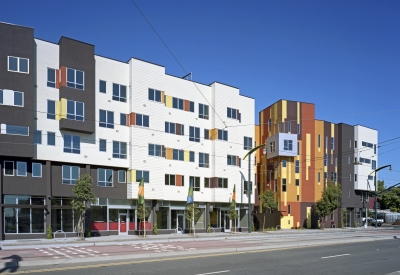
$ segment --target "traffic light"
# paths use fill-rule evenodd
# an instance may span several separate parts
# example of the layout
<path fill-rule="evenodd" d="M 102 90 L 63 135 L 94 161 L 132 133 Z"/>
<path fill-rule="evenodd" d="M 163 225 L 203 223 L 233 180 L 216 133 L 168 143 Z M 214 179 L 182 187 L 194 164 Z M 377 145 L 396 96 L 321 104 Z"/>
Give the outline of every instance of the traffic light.
<path fill-rule="evenodd" d="M 374 210 L 376 206 L 376 209 L 380 209 L 380 203 L 379 202 L 375 202 L 374 205 Z M 375 204 L 376 204 L 376 205 L 375 206 Z"/>

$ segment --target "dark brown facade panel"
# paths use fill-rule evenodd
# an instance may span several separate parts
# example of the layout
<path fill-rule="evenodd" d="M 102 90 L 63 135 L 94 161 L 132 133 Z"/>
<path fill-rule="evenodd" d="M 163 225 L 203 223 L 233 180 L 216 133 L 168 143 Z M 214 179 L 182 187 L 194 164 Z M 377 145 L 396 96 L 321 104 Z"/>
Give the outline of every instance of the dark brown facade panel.
<path fill-rule="evenodd" d="M 210 178 L 210 188 L 218 188 L 218 179 L 217 177 L 214 177 Z"/>

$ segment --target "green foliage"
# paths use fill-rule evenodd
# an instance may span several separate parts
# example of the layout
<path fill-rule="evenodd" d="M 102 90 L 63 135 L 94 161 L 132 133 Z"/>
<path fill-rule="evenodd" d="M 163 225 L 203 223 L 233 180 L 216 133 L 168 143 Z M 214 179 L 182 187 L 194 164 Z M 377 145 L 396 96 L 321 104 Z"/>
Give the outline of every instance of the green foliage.
<path fill-rule="evenodd" d="M 263 207 L 267 209 L 276 209 L 278 206 L 277 202 L 275 200 L 275 196 L 274 192 L 270 189 L 267 190 L 260 194 L 259 199 L 262 204 Z"/>
<path fill-rule="evenodd" d="M 231 203 L 230 208 L 228 212 L 228 216 L 230 220 L 237 220 L 238 216 L 237 209 L 236 211 L 234 204 L 233 206 Z"/>
<path fill-rule="evenodd" d="M 252 225 L 252 232 L 255 232 L 256 228 L 255 230 L 255 226 L 253 222 Z"/>
<path fill-rule="evenodd" d="M 77 225 L 76 230 L 80 239 L 84 239 L 84 219 L 85 213 L 88 208 L 90 204 L 96 203 L 96 197 L 92 190 L 92 179 L 90 175 L 85 174 L 79 177 L 76 181 L 74 186 L 72 190 L 75 196 L 75 198 L 71 201 L 72 209 L 79 212 L 79 220 Z"/>
<path fill-rule="evenodd" d="M 154 235 L 158 235 L 158 230 L 157 223 L 154 223 L 153 228 L 153 233 Z"/>
<path fill-rule="evenodd" d="M 47 228 L 47 234 L 46 238 L 49 239 L 53 239 L 53 234 L 51 226 L 52 225 L 48 225 Z"/>
<path fill-rule="evenodd" d="M 326 188 L 322 191 L 322 195 L 321 199 L 317 201 L 315 209 L 315 211 L 318 216 L 321 219 L 326 216 L 331 214 L 338 208 L 340 204 L 339 199 L 341 196 L 341 189 L 339 184 L 335 184 L 328 180 Z"/>
<path fill-rule="evenodd" d="M 92 227 L 88 226 L 86 228 L 86 237 L 89 238 L 91 237 L 91 228 Z"/>
<path fill-rule="evenodd" d="M 149 217 L 150 213 L 148 207 L 147 208 L 146 204 L 139 204 L 136 211 L 137 216 L 138 220 L 142 221 L 146 221 L 144 220 Z"/>
<path fill-rule="evenodd" d="M 207 233 L 211 233 L 211 228 L 210 224 L 208 224 L 207 229 Z"/>
<path fill-rule="evenodd" d="M 380 194 L 378 198 L 378 202 L 380 203 L 382 207 L 386 209 L 390 209 L 393 212 L 400 212 L 400 187 L 396 187 L 391 189 Z M 387 187 L 384 186 L 384 181 L 378 181 L 378 191 L 380 192 L 384 191 Z"/>
<path fill-rule="evenodd" d="M 348 211 L 346 208 L 341 208 L 340 212 L 339 215 L 340 213 L 341 228 L 344 228 L 346 223 Z"/>
<path fill-rule="evenodd" d="M 199 209 L 198 210 L 198 205 L 194 203 L 190 203 L 192 204 L 187 204 L 187 207 L 185 213 L 185 217 L 189 224 L 190 229 L 193 230 L 192 226 L 193 222 L 193 220 L 196 221 L 199 219 L 201 213 Z M 194 216 L 193 214 L 194 212 Z"/>

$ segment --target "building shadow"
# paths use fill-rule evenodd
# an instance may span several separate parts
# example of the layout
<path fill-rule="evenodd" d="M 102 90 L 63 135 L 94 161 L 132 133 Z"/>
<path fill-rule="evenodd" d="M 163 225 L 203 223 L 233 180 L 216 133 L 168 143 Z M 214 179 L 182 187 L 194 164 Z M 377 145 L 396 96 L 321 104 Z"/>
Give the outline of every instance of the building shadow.
<path fill-rule="evenodd" d="M 5 271 L 12 273 L 17 271 L 19 267 L 19 262 L 23 259 L 18 255 L 10 255 L 12 256 L 1 258 L 4 260 L 11 260 L 8 262 L 4 263 L 4 267 L 0 270 L 0 273 L 7 272 Z"/>

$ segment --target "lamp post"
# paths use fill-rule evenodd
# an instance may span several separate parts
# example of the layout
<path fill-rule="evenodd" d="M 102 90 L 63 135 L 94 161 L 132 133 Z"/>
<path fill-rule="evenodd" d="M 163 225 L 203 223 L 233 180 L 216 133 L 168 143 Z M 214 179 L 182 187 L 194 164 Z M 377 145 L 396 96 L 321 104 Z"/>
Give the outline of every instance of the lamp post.
<path fill-rule="evenodd" d="M 376 172 L 385 168 L 390 167 L 389 170 L 390 172 L 392 169 L 391 165 L 386 165 L 381 167 L 380 167 L 372 171 L 369 175 L 372 175 L 370 174 L 374 173 L 374 180 L 375 190 L 374 194 L 375 200 L 374 204 L 375 216 L 375 228 L 377 228 L 377 200 L 378 194 L 377 190 L 376 177 Z"/>

